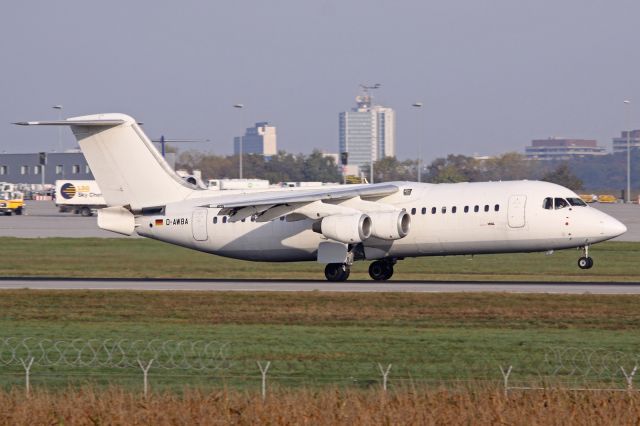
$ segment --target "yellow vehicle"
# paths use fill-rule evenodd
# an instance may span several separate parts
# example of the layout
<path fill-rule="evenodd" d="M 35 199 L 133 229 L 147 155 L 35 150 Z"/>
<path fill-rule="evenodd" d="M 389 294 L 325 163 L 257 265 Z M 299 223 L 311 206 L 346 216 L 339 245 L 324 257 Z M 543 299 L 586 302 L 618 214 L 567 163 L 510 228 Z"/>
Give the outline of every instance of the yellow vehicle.
<path fill-rule="evenodd" d="M 24 197 L 21 192 L 5 191 L 0 191 L 0 213 L 4 213 L 6 215 L 11 215 L 14 213 L 17 215 L 22 215 L 24 208 Z"/>
<path fill-rule="evenodd" d="M 615 203 L 617 202 L 617 198 L 613 195 L 608 194 L 598 195 L 598 202 L 603 203 Z"/>

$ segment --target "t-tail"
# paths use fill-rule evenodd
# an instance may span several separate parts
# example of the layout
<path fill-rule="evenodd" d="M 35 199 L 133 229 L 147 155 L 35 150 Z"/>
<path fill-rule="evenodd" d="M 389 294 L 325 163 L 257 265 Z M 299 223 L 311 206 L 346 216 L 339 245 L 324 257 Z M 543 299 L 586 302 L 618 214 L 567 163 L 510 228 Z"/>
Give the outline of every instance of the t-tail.
<path fill-rule="evenodd" d="M 97 182 L 104 196 L 108 206 L 125 206 L 135 212 L 146 208 L 158 206 L 184 199 L 197 188 L 186 182 L 175 173 L 156 149 L 135 120 L 126 114 L 110 113 L 75 117 L 60 121 L 40 121 L 15 123 L 22 125 L 66 125 L 70 127 L 75 136 Z"/>
<path fill-rule="evenodd" d="M 133 234 L 133 214 L 140 212 L 144 209 L 163 206 L 167 203 L 183 200 L 198 188 L 186 182 L 175 173 L 160 154 L 135 120 L 129 115 L 114 113 L 75 117 L 59 121 L 36 121 L 14 123 L 20 125 L 38 125 L 69 126 L 74 134 L 109 207 L 100 211 L 98 221 L 99 227 L 126 234 Z"/>

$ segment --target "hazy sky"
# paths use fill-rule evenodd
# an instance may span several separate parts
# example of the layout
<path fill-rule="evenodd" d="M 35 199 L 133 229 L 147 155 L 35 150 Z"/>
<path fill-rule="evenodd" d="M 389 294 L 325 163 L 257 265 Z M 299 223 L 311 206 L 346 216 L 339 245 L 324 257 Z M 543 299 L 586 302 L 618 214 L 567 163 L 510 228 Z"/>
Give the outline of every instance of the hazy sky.
<path fill-rule="evenodd" d="M 448 153 L 495 154 L 511 150 L 521 151 L 531 139 L 552 136 L 595 138 L 606 148 L 626 123 L 623 99 L 633 99 L 632 126 L 640 128 L 640 0 L 508 0 L 376 1 L 372 0 L 166 1 L 21 1 L 3 2 L 0 14 L 0 152 L 31 152 L 57 149 L 57 130 L 50 128 L 22 128 L 8 124 L 13 121 L 57 118 L 53 105 L 63 104 L 65 117 L 102 112 L 125 112 L 143 122 L 150 137 L 207 138 L 214 142 L 197 147 L 221 154 L 232 152 L 232 137 L 255 121 L 270 121 L 278 127 L 278 148 L 293 152 L 309 152 L 316 147 L 332 153 L 338 150 L 338 112 L 351 108 L 360 83 L 381 83 L 376 100 L 397 110 L 398 158 L 414 157 L 420 137 L 426 161 Z M 71 132 L 64 130 L 64 148 L 75 146 Z M 425 103 L 421 111 L 410 107 L 415 100 Z M 242 113 L 232 107 L 236 102 L 247 105 Z"/>

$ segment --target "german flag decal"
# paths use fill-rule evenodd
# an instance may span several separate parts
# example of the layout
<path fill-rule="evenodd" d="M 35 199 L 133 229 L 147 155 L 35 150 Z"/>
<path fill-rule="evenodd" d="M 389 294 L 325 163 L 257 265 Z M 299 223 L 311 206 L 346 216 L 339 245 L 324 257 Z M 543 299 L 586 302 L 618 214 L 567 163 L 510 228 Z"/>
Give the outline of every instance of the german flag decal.
<path fill-rule="evenodd" d="M 155 225 L 158 226 L 164 225 L 163 224 L 163 220 L 161 219 L 156 219 L 155 221 Z"/>

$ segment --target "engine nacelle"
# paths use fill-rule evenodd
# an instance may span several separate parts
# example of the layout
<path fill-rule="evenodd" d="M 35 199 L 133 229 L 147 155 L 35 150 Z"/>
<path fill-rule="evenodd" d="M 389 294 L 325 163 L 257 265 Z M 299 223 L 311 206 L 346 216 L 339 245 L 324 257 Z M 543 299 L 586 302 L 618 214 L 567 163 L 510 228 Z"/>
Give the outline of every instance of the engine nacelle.
<path fill-rule="evenodd" d="M 316 222 L 313 227 L 313 230 L 322 234 L 326 237 L 333 240 L 348 244 L 353 243 L 359 243 L 365 240 L 371 236 L 371 230 L 372 222 L 370 218 L 367 214 L 354 214 L 352 215 L 333 215 L 325 217 L 319 222 Z"/>
<path fill-rule="evenodd" d="M 406 211 L 402 210 L 403 211 L 381 212 L 372 212 L 368 213 L 372 222 L 371 235 L 378 238 L 386 240 L 396 240 L 405 237 L 409 232 L 411 217 Z"/>

